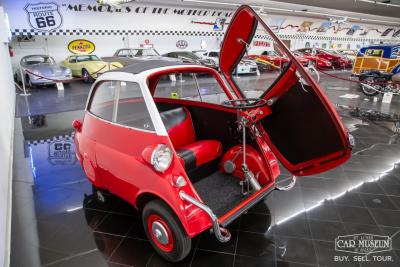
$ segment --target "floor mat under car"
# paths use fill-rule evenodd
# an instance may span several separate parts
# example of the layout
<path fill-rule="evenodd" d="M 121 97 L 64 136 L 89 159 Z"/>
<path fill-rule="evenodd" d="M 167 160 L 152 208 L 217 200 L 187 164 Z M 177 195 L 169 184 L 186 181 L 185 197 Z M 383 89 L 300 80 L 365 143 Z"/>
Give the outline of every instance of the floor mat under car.
<path fill-rule="evenodd" d="M 194 182 L 194 186 L 200 196 L 203 200 L 212 210 L 215 214 L 219 217 L 223 215 L 242 201 L 247 197 L 241 195 L 241 187 L 239 184 L 239 179 L 235 177 L 217 171 L 209 176 L 206 177 L 195 183 Z"/>

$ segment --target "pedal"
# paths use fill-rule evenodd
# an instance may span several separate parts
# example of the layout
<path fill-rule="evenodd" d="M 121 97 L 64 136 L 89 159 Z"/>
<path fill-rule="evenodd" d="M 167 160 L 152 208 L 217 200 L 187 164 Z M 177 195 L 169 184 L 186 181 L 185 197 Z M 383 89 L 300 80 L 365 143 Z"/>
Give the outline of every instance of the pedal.
<path fill-rule="evenodd" d="M 292 180 L 291 181 L 288 185 L 284 186 L 277 186 L 276 184 L 275 188 L 276 190 L 283 191 L 288 191 L 290 190 L 295 186 L 297 178 L 296 176 L 292 176 Z"/>

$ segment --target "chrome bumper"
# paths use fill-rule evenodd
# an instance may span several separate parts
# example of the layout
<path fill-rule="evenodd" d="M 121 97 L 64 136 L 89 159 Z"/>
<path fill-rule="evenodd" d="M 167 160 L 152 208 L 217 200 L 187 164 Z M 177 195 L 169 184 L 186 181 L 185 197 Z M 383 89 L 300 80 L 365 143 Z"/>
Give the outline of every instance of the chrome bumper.
<path fill-rule="evenodd" d="M 216 237 L 219 241 L 224 243 L 229 241 L 231 239 L 231 235 L 229 231 L 226 229 L 220 226 L 218 220 L 217 216 L 214 214 L 210 208 L 182 191 L 180 191 L 179 194 L 182 200 L 183 200 L 187 201 L 201 209 L 205 212 L 207 213 L 211 220 L 213 225 L 213 231 Z"/>

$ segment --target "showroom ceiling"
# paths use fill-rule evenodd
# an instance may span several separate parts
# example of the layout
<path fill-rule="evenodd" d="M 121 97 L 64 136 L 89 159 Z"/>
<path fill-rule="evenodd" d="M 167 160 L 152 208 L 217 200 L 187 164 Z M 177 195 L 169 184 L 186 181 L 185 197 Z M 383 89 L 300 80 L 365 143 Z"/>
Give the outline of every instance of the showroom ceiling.
<path fill-rule="evenodd" d="M 283 2 L 319 7 L 334 9 L 342 10 L 360 13 L 370 14 L 382 16 L 396 17 L 396 18 L 400 17 L 400 0 L 379 0 L 375 1 L 345 0 L 336 0 L 332 1 L 322 0 L 280 0 Z M 253 1 L 256 2 L 269 2 L 267 1 Z M 381 4 L 373 2 L 379 2 L 383 4 Z"/>
<path fill-rule="evenodd" d="M 185 5 L 207 7 L 216 7 L 233 9 L 236 5 L 245 4 L 253 6 L 264 6 L 266 12 L 274 14 L 292 14 L 294 13 L 301 14 L 304 10 L 303 15 L 314 17 L 348 17 L 368 19 L 372 21 L 375 19 L 379 24 L 389 24 L 393 25 L 393 22 L 400 24 L 400 0 L 334 0 L 330 1 L 326 0 L 281 0 L 277 1 L 263 0 L 175 0 L 175 2 L 179 2 L 180 5 Z M 146 0 L 147 2 L 155 2 L 165 4 L 171 4 L 172 0 Z M 349 19 L 349 21 L 356 21 L 359 19 Z M 317 13 L 326 14 L 322 16 L 317 15 Z M 291 10 L 289 13 L 282 10 Z M 386 21 L 390 21 L 390 23 L 383 23 Z"/>

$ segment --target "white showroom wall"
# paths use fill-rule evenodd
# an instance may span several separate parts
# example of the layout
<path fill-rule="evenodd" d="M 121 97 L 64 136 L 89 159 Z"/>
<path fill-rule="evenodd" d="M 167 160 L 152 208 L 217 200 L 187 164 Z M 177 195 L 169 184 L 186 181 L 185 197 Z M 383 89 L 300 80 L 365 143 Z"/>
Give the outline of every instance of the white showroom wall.
<path fill-rule="evenodd" d="M 7 26 L 5 13 L 0 1 L 0 60 L 1 64 L 0 69 L 0 83 L 2 86 L 2 90 L 0 100 L 0 119 L 1 123 L 0 132 L 0 266 L 8 266 L 9 262 L 10 244 L 11 214 L 11 204 L 12 166 L 13 152 L 12 150 L 13 144 L 15 104 L 15 92 L 12 77 L 11 63 L 9 55 Z"/>
<path fill-rule="evenodd" d="M 137 47 L 147 39 L 161 53 L 177 50 L 176 44 L 177 40 L 185 40 L 189 46 L 184 50 L 198 50 L 203 39 L 207 44 L 207 49 L 218 49 L 224 33 L 234 11 L 225 9 L 200 8 L 184 6 L 174 6 L 149 4 L 145 2 L 131 3 L 120 8 L 100 6 L 93 0 L 73 0 L 69 1 L 61 0 L 45 1 L 15 0 L 4 0 L 7 11 L 10 15 L 11 30 L 14 36 L 12 44 L 15 52 L 13 62 L 15 66 L 22 56 L 35 53 L 48 53 L 60 61 L 70 54 L 66 47 L 71 40 L 82 38 L 95 42 L 96 48 L 95 53 L 101 56 L 111 56 L 116 49 L 124 47 Z M 290 49 L 295 49 L 307 46 L 316 47 L 332 47 L 357 49 L 372 42 L 391 42 L 399 40 L 391 36 L 400 28 L 385 25 L 351 22 L 340 25 L 343 30 L 335 31 L 339 25 L 332 24 L 326 31 L 318 31 L 323 23 L 330 23 L 325 19 L 308 18 L 301 16 L 267 14 L 263 17 L 266 22 L 271 25 L 281 21 L 279 35 L 282 39 L 291 40 Z M 43 20 L 38 24 L 35 8 L 46 8 L 46 5 L 51 11 L 55 22 L 50 25 L 43 24 Z M 21 42 L 16 37 L 29 34 L 35 37 L 34 42 Z M 311 23 L 308 31 L 302 32 L 301 28 L 304 23 Z M 356 25 L 359 29 L 353 34 L 348 35 L 348 30 Z M 217 22 L 225 19 L 225 27 L 215 27 Z M 387 36 L 381 36 L 388 28 L 394 28 Z M 258 32 L 258 39 L 263 40 L 263 32 Z M 262 47 L 254 47 L 253 51 L 266 49 Z M 362 35 L 365 30 L 368 34 Z"/>

